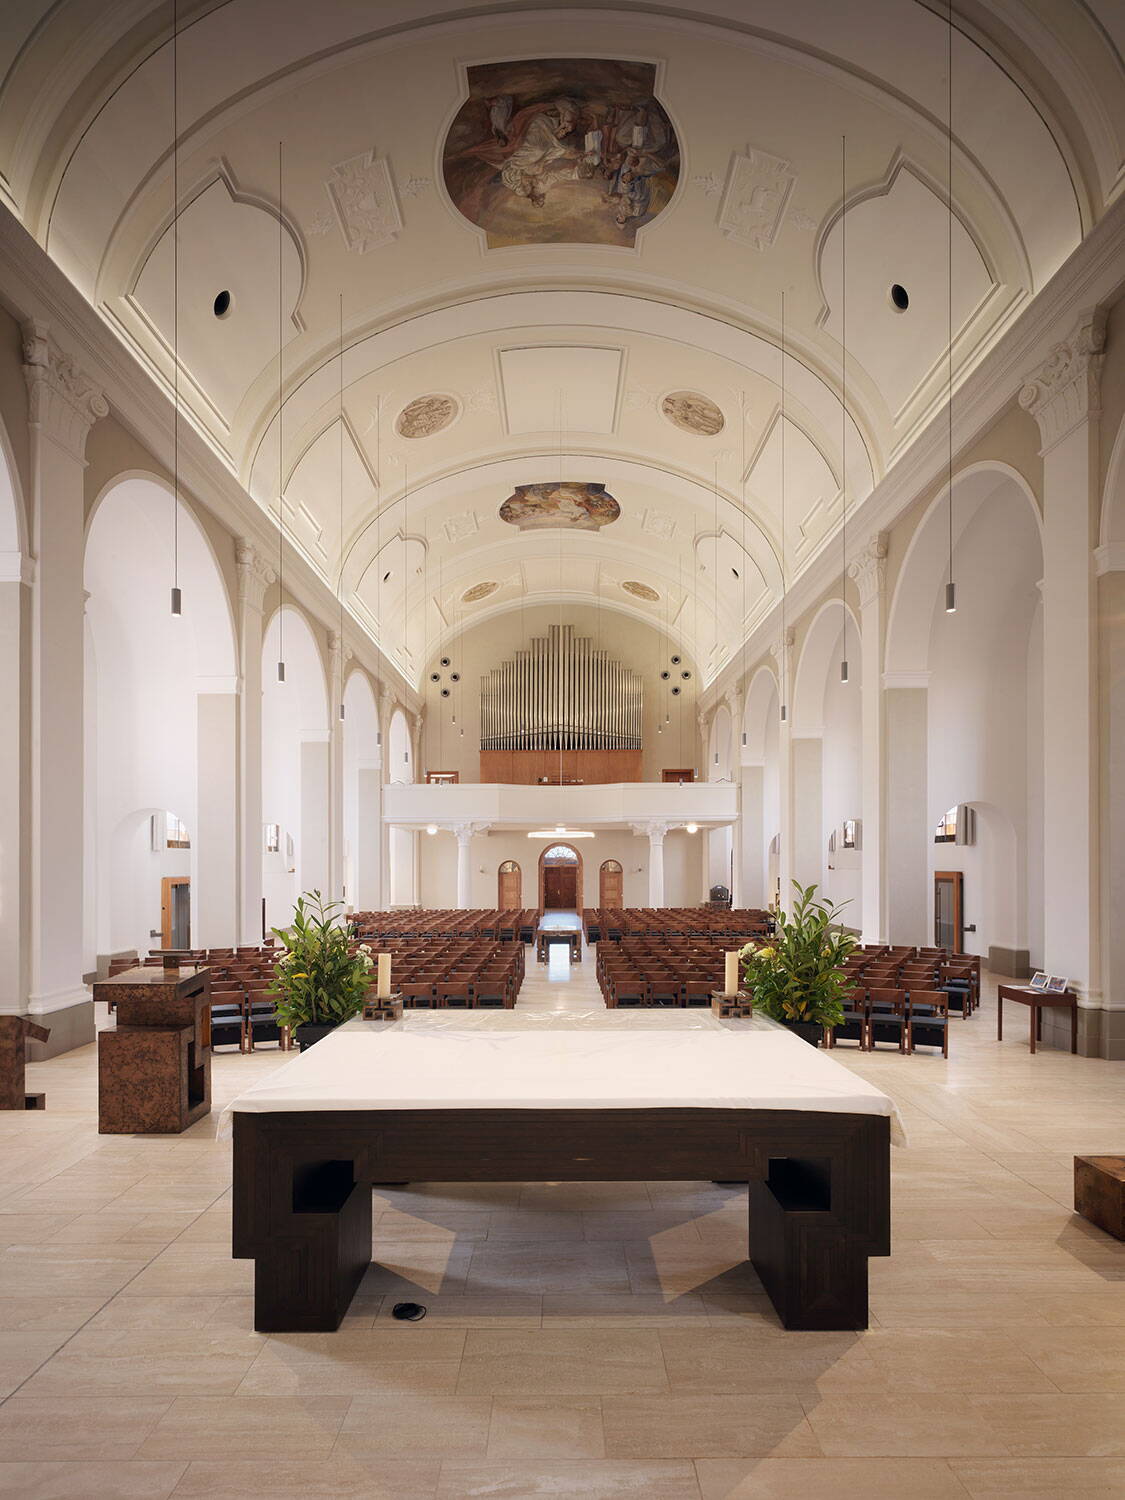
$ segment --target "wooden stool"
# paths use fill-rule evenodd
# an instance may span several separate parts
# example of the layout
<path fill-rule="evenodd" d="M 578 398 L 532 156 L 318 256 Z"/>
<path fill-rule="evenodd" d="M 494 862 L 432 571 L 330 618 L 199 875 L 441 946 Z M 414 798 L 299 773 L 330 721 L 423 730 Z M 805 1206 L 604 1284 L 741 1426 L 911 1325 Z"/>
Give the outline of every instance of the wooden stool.
<path fill-rule="evenodd" d="M 1074 1157 L 1075 1191 L 1074 1200 L 1075 1211 L 1095 1225 L 1120 1240 L 1125 1240 L 1125 1156 L 1099 1156 L 1095 1157 Z"/>

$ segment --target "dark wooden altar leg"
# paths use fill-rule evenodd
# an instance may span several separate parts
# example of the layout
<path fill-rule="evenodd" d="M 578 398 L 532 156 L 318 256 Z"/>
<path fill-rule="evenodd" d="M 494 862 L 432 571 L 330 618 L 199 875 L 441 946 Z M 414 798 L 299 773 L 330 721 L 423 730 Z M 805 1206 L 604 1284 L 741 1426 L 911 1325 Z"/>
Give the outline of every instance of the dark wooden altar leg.
<path fill-rule="evenodd" d="M 750 1181 L 750 1258 L 784 1326 L 788 1329 L 819 1330 L 865 1329 L 868 1325 L 867 1257 L 872 1251 L 871 1241 L 831 1211 L 831 1170 L 828 1161 L 772 1160 L 767 1179 Z"/>
<path fill-rule="evenodd" d="M 372 1237 L 371 1191 L 368 1184 L 354 1182 L 351 1162 L 334 1161 L 303 1168 L 294 1183 L 292 1229 L 277 1238 L 255 1260 L 255 1330 L 266 1332 L 337 1330 L 370 1261 Z"/>
<path fill-rule="evenodd" d="M 351 1159 L 318 1159 L 306 1148 L 272 1140 L 268 1116 L 234 1115 L 234 1256 L 255 1259 L 254 1328 L 261 1332 L 336 1331 L 372 1257 L 372 1196 L 367 1174 Z"/>

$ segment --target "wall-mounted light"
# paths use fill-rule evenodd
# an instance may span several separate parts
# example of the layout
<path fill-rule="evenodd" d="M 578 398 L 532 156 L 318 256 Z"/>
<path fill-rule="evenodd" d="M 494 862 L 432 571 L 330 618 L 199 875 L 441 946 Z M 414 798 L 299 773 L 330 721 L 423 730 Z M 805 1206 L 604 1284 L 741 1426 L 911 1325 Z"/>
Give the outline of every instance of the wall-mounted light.
<path fill-rule="evenodd" d="M 692 822 L 685 825 L 685 831 L 692 836 L 698 832 L 698 824 Z"/>
<path fill-rule="evenodd" d="M 438 830 L 437 825 L 429 824 L 426 829 L 426 833 L 431 836 L 437 835 Z"/>

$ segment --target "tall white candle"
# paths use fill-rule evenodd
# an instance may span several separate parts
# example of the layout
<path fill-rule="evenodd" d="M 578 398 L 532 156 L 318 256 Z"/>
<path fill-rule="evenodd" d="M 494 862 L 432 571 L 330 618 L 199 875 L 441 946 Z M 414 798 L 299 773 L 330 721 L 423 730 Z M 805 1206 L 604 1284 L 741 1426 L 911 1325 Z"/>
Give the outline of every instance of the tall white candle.
<path fill-rule="evenodd" d="M 738 969 L 739 954 L 738 950 L 727 951 L 725 958 L 725 982 L 724 995 L 731 996 L 737 994 L 739 990 Z"/>
<path fill-rule="evenodd" d="M 391 994 L 391 954 L 385 952 L 379 954 L 377 960 L 377 999 L 388 999 Z"/>

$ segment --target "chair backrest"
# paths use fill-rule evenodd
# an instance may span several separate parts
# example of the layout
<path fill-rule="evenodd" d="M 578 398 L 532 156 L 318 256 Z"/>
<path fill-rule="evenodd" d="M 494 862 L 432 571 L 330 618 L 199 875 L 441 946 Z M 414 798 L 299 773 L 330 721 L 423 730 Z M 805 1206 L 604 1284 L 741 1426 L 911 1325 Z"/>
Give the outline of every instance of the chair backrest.
<path fill-rule="evenodd" d="M 867 992 L 867 998 L 869 1003 L 873 1008 L 898 1009 L 904 1005 L 906 998 L 906 991 L 899 988 L 876 988 L 868 987 Z"/>
<path fill-rule="evenodd" d="M 909 1001 L 912 1014 L 921 1012 L 929 1012 L 940 1015 L 948 1016 L 948 997 L 944 992 L 920 989 L 909 991 Z"/>

